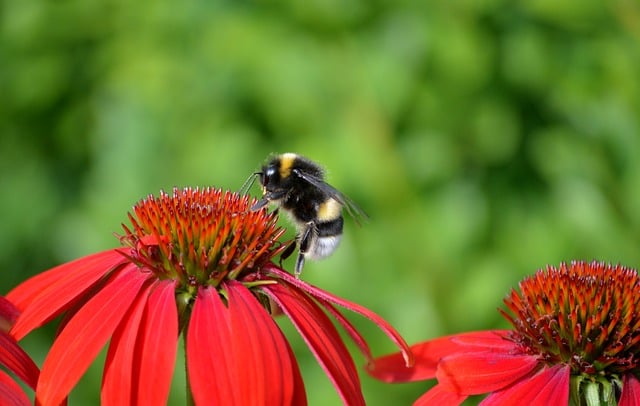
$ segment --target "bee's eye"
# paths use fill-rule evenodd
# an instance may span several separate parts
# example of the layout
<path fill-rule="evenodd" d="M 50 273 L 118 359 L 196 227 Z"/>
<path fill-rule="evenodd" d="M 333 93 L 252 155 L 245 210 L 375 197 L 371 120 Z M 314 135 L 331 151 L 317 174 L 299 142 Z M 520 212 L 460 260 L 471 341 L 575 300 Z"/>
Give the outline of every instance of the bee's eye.
<path fill-rule="evenodd" d="M 275 168 L 270 167 L 265 170 L 263 175 L 262 177 L 263 185 L 268 185 L 266 184 L 270 183 L 275 180 L 276 175 L 277 177 L 277 172 Z"/>

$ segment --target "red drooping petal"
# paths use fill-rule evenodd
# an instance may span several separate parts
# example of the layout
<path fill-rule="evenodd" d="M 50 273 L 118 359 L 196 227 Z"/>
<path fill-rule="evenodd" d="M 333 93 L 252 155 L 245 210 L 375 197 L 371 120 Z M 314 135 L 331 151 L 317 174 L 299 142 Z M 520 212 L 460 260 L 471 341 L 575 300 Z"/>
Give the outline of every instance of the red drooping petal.
<path fill-rule="evenodd" d="M 531 372 L 540 364 L 535 357 L 527 355 L 515 355 L 499 352 L 485 351 L 474 353 L 461 353 L 444 357 L 438 364 L 436 374 L 439 384 L 444 386 L 443 389 L 468 395 L 485 393 L 501 389 L 517 381 Z"/>
<path fill-rule="evenodd" d="M 466 352 L 474 352 L 486 350 L 491 351 L 506 352 L 508 353 L 514 351 L 514 342 L 505 338 L 512 330 L 486 330 L 484 331 L 469 332 L 450 336 L 452 343 L 457 345 Z"/>
<path fill-rule="evenodd" d="M 193 397 L 195 404 L 217 406 L 227 404 L 235 405 L 240 404 L 240 386 L 235 380 L 235 359 L 232 351 L 233 339 L 230 329 L 229 314 L 227 309 L 214 288 L 199 288 L 192 311 L 188 327 L 186 342 L 187 371 Z"/>
<path fill-rule="evenodd" d="M 557 365 L 551 368 L 545 368 L 532 376 L 525 377 L 506 389 L 493 393 L 480 403 L 483 406 L 500 406 L 523 405 L 567 405 L 569 400 L 569 394 L 570 366 Z"/>
<path fill-rule="evenodd" d="M 0 331 L 8 331 L 17 319 L 20 313 L 18 309 L 14 304 L 4 297 L 0 295 Z"/>
<path fill-rule="evenodd" d="M 413 406 L 430 406 L 434 405 L 443 406 L 459 406 L 469 395 L 463 395 L 445 390 L 442 385 L 436 385 L 415 401 Z"/>
<path fill-rule="evenodd" d="M 136 400 L 132 387 L 134 380 L 134 372 L 133 368 L 136 344 L 140 334 L 140 324 L 145 308 L 149 292 L 153 285 L 149 283 L 144 285 L 123 320 L 114 331 L 106 358 L 101 393 L 101 404 L 105 406 L 117 406 L 134 404 Z"/>
<path fill-rule="evenodd" d="M 443 355 L 449 354 L 449 352 L 443 352 L 450 347 L 456 347 L 452 343 L 449 337 L 444 337 L 411 346 L 414 356 L 414 365 L 411 367 L 407 367 L 402 354 L 398 352 L 381 357 L 375 359 L 373 364 L 367 367 L 367 372 L 372 376 L 377 379 L 387 383 L 395 383 L 419 381 L 435 378 L 438 363 Z"/>
<path fill-rule="evenodd" d="M 307 405 L 307 400 L 305 388 L 303 379 L 294 353 L 291 347 L 286 339 L 285 340 L 286 345 L 288 352 L 288 356 L 291 362 L 293 369 L 293 393 L 290 402 L 287 404 L 298 406 L 302 406 Z"/>
<path fill-rule="evenodd" d="M 30 387 L 35 390 L 39 372 L 38 368 L 31 358 L 26 353 L 17 343 L 13 338 L 6 333 L 0 331 L 0 363 L 24 382 Z"/>
<path fill-rule="evenodd" d="M 332 303 L 319 299 L 316 300 L 332 315 L 345 330 L 365 357 L 367 361 L 367 366 L 372 365 L 374 361 L 372 353 L 368 344 L 360 332 L 356 328 Z"/>
<path fill-rule="evenodd" d="M 413 365 L 413 356 L 408 345 L 400 335 L 388 322 L 378 315 L 370 310 L 357 304 L 341 298 L 309 284 L 274 266 L 266 265 L 264 269 L 273 274 L 298 290 L 305 292 L 317 300 L 322 303 L 331 303 L 342 307 L 359 314 L 375 323 L 400 349 L 407 366 Z M 358 336 L 352 336 L 352 338 L 357 345 L 361 347 Z M 347 333 L 351 335 L 352 331 L 348 326 L 344 326 Z M 363 355 L 367 356 L 366 350 Z M 337 320 L 342 323 L 341 319 Z"/>
<path fill-rule="evenodd" d="M 306 405 L 306 396 L 302 390 L 301 394 L 305 397 L 296 399 L 296 403 L 292 403 L 296 394 L 296 380 L 294 376 L 299 374 L 296 359 L 290 356 L 291 352 L 288 344 L 277 325 L 264 308 L 247 288 L 239 282 L 229 281 L 226 285 L 228 292 L 228 305 L 231 327 L 234 338 L 234 357 L 239 368 L 238 383 L 242 385 L 250 385 L 252 389 L 248 391 L 242 391 L 245 398 L 242 404 L 251 405 L 278 405 L 299 404 L 302 399 Z"/>
<path fill-rule="evenodd" d="M 178 340 L 178 316 L 175 298 L 175 280 L 164 280 L 155 283 L 148 297 L 144 314 L 139 326 L 140 335 L 135 347 L 134 370 L 133 378 L 137 380 L 137 387 L 133 388 L 137 396 L 137 405 L 166 405 L 169 395 L 170 387 L 175 365 Z M 138 366 L 138 373 L 135 372 Z"/>
<path fill-rule="evenodd" d="M 0 404 L 7 406 L 30 406 L 31 402 L 18 383 L 16 383 L 10 376 L 0 369 Z"/>
<path fill-rule="evenodd" d="M 410 347 L 415 359 L 414 366 L 410 368 L 406 367 L 402 353 L 395 353 L 385 356 L 376 359 L 372 368 L 367 368 L 370 375 L 384 382 L 394 383 L 418 381 L 435 378 L 438 362 L 445 356 L 466 352 L 479 352 L 479 347 L 486 350 L 492 349 L 499 350 L 504 346 L 513 347 L 512 343 L 503 339 L 501 335 L 506 332 L 499 330 L 487 331 L 471 332 L 441 337 L 431 340 L 415 344 Z"/>
<path fill-rule="evenodd" d="M 623 381 L 622 393 L 617 406 L 640 406 L 640 380 L 631 373 L 624 374 Z"/>
<path fill-rule="evenodd" d="M 64 328 L 53 344 L 43 365 L 36 392 L 37 402 L 44 405 L 56 405 L 60 404 L 85 371 L 109 338 L 135 299 L 142 285 L 148 277 L 132 265 L 124 269 L 80 309 Z"/>
<path fill-rule="evenodd" d="M 336 388 L 344 403 L 351 405 L 361 405 L 365 404 L 357 371 L 352 359 L 345 345 L 332 322 L 317 304 L 303 292 L 294 287 L 279 284 L 263 285 L 262 288 L 281 308 L 299 332 Z"/>
<path fill-rule="evenodd" d="M 22 283 L 7 294 L 7 298 L 23 312 L 10 332 L 18 341 L 31 331 L 54 318 L 69 307 L 73 301 L 118 265 L 127 261 L 117 250 L 108 250 L 72 261 L 35 276 Z"/>

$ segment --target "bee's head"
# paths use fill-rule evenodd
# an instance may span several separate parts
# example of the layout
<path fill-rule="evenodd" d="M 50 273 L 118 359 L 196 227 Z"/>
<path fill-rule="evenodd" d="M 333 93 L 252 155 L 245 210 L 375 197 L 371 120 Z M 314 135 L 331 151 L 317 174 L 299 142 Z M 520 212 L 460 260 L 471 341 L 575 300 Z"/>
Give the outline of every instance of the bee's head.
<path fill-rule="evenodd" d="M 280 168 L 280 164 L 278 160 L 274 160 L 265 165 L 262 167 L 262 171 L 258 173 L 259 179 L 261 184 L 266 191 L 273 188 L 279 184 L 281 179 L 281 174 L 279 168 Z"/>

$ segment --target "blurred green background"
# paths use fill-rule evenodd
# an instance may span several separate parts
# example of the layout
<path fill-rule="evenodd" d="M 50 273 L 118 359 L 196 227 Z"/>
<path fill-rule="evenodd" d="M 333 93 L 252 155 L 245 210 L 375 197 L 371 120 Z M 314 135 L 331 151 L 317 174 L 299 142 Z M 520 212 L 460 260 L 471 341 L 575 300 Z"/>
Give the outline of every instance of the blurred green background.
<path fill-rule="evenodd" d="M 296 151 L 326 166 L 330 183 L 345 192 L 369 213 L 371 220 L 361 228 L 347 219 L 343 244 L 330 259 L 306 265 L 303 279 L 368 307 L 385 317 L 411 342 L 460 331 L 507 327 L 496 310 L 511 287 L 538 268 L 572 259 L 599 260 L 636 267 L 640 264 L 640 74 L 640 6 L 635 0 L 431 1 L 312 1 L 212 2 L 48 1 L 26 0 L 2 2 L 0 48 L 0 261 L 2 294 L 29 276 L 69 260 L 118 245 L 114 236 L 133 204 L 145 195 L 178 186 L 214 185 L 235 191 L 270 153 Z M 282 324 L 300 360 L 311 405 L 339 405 L 336 392 L 296 332 L 283 320 Z M 364 392 L 369 405 L 410 404 L 429 384 L 385 385 L 363 376 Z M 70 404 L 97 404 L 102 364 L 96 364 L 72 395 Z M 379 356 L 395 349 L 369 321 L 352 316 Z M 38 362 L 42 362 L 52 329 L 44 329 L 24 341 Z M 182 405 L 184 373 L 178 365 L 170 404 Z M 365 361 L 354 351 L 357 365 Z"/>

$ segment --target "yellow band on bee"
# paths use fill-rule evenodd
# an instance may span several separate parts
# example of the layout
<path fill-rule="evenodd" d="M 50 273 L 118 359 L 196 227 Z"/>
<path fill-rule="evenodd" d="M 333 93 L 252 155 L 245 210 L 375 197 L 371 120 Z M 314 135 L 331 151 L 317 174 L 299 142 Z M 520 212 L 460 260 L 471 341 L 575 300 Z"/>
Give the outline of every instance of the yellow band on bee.
<path fill-rule="evenodd" d="M 297 154 L 291 153 L 285 153 L 280 156 L 280 162 L 279 173 L 281 178 L 284 179 L 290 176 L 292 167 L 294 162 L 297 157 Z"/>
<path fill-rule="evenodd" d="M 331 198 L 326 201 L 320 204 L 318 208 L 317 216 L 319 220 L 324 221 L 328 221 L 337 219 L 341 214 L 342 205 L 335 200 Z"/>

